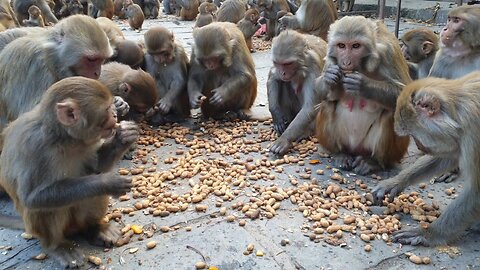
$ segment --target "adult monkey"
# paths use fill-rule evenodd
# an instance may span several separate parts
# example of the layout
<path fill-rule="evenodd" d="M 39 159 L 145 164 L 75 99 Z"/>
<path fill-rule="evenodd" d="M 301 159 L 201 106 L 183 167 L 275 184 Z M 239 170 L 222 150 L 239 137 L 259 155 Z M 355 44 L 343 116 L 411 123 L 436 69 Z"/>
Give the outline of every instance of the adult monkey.
<path fill-rule="evenodd" d="M 237 24 L 238 28 L 242 31 L 243 34 L 250 52 L 254 52 L 255 50 L 253 46 L 252 39 L 253 35 L 261 28 L 261 26 L 258 22 L 260 15 L 258 11 L 254 8 L 251 8 L 245 12 L 244 18 L 240 20 Z"/>
<path fill-rule="evenodd" d="M 396 135 L 393 129 L 393 117 L 396 101 L 404 84 L 410 82 L 407 63 L 403 57 L 398 41 L 381 22 L 375 22 L 360 16 L 346 16 L 331 25 L 328 40 L 328 49 L 327 60 L 323 75 L 317 79 L 316 88 L 323 101 L 319 106 L 319 111 L 316 122 L 316 131 L 319 142 L 324 148 L 333 154 L 335 166 L 364 175 L 379 169 L 389 167 L 400 160 L 408 149 L 409 137 L 401 137 Z"/>
<path fill-rule="evenodd" d="M 242 0 L 226 0 L 226 1 L 222 3 L 216 14 L 218 23 L 219 22 L 231 22 L 237 24 L 244 16 L 247 9 L 246 1 Z"/>
<path fill-rule="evenodd" d="M 33 34 L 18 38 L 9 43 L 0 53 L 0 111 L 0 131 L 4 128 L 7 123 L 16 119 L 20 114 L 30 110 L 37 104 L 45 91 L 55 82 L 67 77 L 76 76 L 82 76 L 94 79 L 99 79 L 102 64 L 112 53 L 107 37 L 94 19 L 85 15 L 74 15 L 62 20 L 52 28 L 39 35 Z M 19 70 L 24 71 L 19 74 Z"/>
<path fill-rule="evenodd" d="M 325 41 L 319 37 L 299 33 L 293 30 L 286 30 L 272 40 L 272 58 L 274 66 L 270 70 L 267 85 L 267 90 L 269 105 L 269 109 L 272 115 L 274 128 L 279 137 L 270 148 L 271 153 L 283 155 L 291 146 L 292 142 L 308 135 L 308 130 L 313 131 L 313 121 L 315 117 L 315 106 L 320 102 L 319 97 L 315 90 L 315 79 L 320 76 L 324 66 L 324 60 L 327 49 L 327 45 Z"/>
<path fill-rule="evenodd" d="M 277 16 L 278 12 L 283 11 L 290 12 L 290 8 L 288 2 L 285 0 L 256 0 L 256 6 L 263 15 L 264 18 L 267 19 L 267 34 L 266 39 L 272 39 L 275 35 L 277 28 L 278 23 L 277 20 Z"/>
<path fill-rule="evenodd" d="M 439 48 L 438 43 L 439 39 L 438 35 L 431 30 L 427 28 L 419 28 L 410 30 L 403 35 L 400 39 L 402 43 L 402 51 L 404 56 L 406 60 L 411 62 L 415 64 L 414 70 L 413 74 L 412 79 L 420 78 L 424 78 L 428 76 L 437 52 Z"/>
<path fill-rule="evenodd" d="M 200 28 L 195 28 L 193 32 L 194 43 L 192 47 L 192 52 L 190 62 L 191 66 L 188 81 L 188 90 L 191 107 L 196 108 L 201 107 L 202 112 L 204 117 L 225 118 L 248 118 L 247 111 L 253 105 L 257 92 L 257 82 L 254 64 L 252 57 L 248 49 L 242 33 L 235 24 L 227 22 L 215 22 Z"/>
<path fill-rule="evenodd" d="M 480 25 L 480 7 L 465 6 L 461 6 L 451 10 L 448 14 L 448 18 L 447 25 L 441 30 L 440 37 L 440 49 L 436 55 L 434 62 L 430 71 L 429 76 L 451 79 L 459 78 L 473 71 L 480 70 L 480 30 L 478 26 Z"/>
<path fill-rule="evenodd" d="M 48 89 L 39 104 L 30 111 L 22 115 L 8 126 L 3 133 L 5 143 L 0 158 L 0 182 L 14 202 L 16 209 L 22 217 L 26 231 L 37 237 L 48 254 L 54 257 L 65 267 L 77 267 L 83 264 L 83 255 L 65 238 L 78 233 L 86 233 L 94 244 L 111 247 L 121 235 L 119 229 L 101 221 L 106 213 L 109 201 L 108 195 L 119 196 L 130 190 L 132 180 L 108 173 L 128 148 L 139 137 L 136 125 L 130 122 L 122 122 L 116 127 L 117 120 L 112 103 L 113 97 L 107 88 L 96 80 L 80 77 L 70 77 L 57 82 Z M 32 153 L 35 157 L 34 163 L 31 157 Z"/>
<path fill-rule="evenodd" d="M 459 238 L 465 230 L 480 219 L 480 167 L 478 166 L 480 142 L 478 135 L 480 131 L 480 124 L 478 120 L 478 113 L 480 109 L 480 72 L 475 72 L 456 80 L 449 80 L 438 78 L 431 78 L 415 81 L 405 87 L 398 99 L 395 115 L 395 129 L 399 134 L 412 136 L 420 149 L 427 154 L 417 159 L 414 164 L 403 170 L 396 176 L 380 182 L 372 191 L 376 202 L 381 202 L 387 194 L 391 202 L 403 189 L 419 181 L 428 179 L 459 166 L 462 177 L 466 178 L 466 184 L 462 193 L 448 205 L 439 218 L 426 228 L 403 229 L 393 235 L 393 241 L 413 245 L 439 245 L 449 243 Z"/>

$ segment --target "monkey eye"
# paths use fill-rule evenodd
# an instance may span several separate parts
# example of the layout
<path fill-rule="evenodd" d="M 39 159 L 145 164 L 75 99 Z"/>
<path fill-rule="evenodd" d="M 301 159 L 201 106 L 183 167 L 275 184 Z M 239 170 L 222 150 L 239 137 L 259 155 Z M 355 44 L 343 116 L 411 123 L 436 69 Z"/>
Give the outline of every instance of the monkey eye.
<path fill-rule="evenodd" d="M 354 43 L 352 46 L 352 48 L 357 49 L 361 47 L 361 44 L 359 43 Z"/>
<path fill-rule="evenodd" d="M 347 46 L 343 43 L 339 43 L 336 45 L 340 48 L 342 48 L 342 49 L 346 47 Z"/>

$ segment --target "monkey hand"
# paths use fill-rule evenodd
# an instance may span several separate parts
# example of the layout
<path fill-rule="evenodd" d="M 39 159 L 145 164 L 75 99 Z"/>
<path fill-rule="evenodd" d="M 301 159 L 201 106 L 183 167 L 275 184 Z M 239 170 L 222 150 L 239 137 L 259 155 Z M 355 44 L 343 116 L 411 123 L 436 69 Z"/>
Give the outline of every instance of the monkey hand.
<path fill-rule="evenodd" d="M 270 148 L 269 151 L 274 154 L 278 155 L 282 155 L 284 154 L 291 148 L 292 144 L 291 142 L 284 138 L 281 137 L 277 139 Z"/>
<path fill-rule="evenodd" d="M 192 108 L 195 109 L 199 108 L 202 103 L 206 98 L 202 93 L 198 92 L 197 92 L 190 95 L 190 103 Z"/>
<path fill-rule="evenodd" d="M 129 104 L 121 97 L 119 96 L 115 96 L 114 99 L 114 104 L 116 108 L 117 112 L 118 115 L 123 116 L 124 116 L 129 112 L 130 108 Z"/>
<path fill-rule="evenodd" d="M 380 182 L 371 192 L 373 196 L 374 202 L 377 205 L 382 203 L 385 197 L 385 195 L 388 195 L 388 198 L 391 203 L 396 195 L 397 197 L 397 195 L 404 190 L 405 186 L 404 182 L 394 177 L 393 178 L 387 179 Z"/>
<path fill-rule="evenodd" d="M 285 131 L 288 126 L 289 122 L 284 118 L 282 113 L 271 111 L 273 122 L 273 127 L 278 136 L 280 136 Z"/>
<path fill-rule="evenodd" d="M 403 229 L 399 231 L 393 233 L 392 238 L 393 242 L 397 242 L 406 245 L 414 245 L 412 246 L 420 245 L 429 246 L 429 240 L 427 239 L 428 231 L 422 228 L 418 227 L 417 228 L 407 229 Z"/>
<path fill-rule="evenodd" d="M 341 68 L 337 65 L 330 65 L 325 71 L 322 78 L 325 84 L 330 87 L 338 83 L 339 82 L 341 77 L 342 77 L 342 73 Z"/>
<path fill-rule="evenodd" d="M 121 144 L 126 145 L 130 145 L 138 140 L 139 132 L 138 127 L 134 122 L 130 121 L 121 121 L 118 128 L 117 129 L 116 134 L 116 138 Z"/>
<path fill-rule="evenodd" d="M 128 178 L 111 174 L 107 174 L 104 180 L 104 184 L 106 189 L 106 193 L 113 196 L 119 196 L 123 195 L 131 190 L 132 184 L 132 180 Z"/>
<path fill-rule="evenodd" d="M 166 114 L 170 111 L 172 106 L 172 102 L 170 100 L 163 98 L 158 101 L 159 102 L 155 105 L 155 109 L 161 113 L 162 114 Z"/>
<path fill-rule="evenodd" d="M 215 106 L 219 106 L 223 104 L 225 101 L 225 90 L 224 92 L 223 88 L 220 87 L 215 89 L 214 89 L 210 92 L 212 92 L 212 95 L 210 99 L 209 98 L 209 103 Z"/>
<path fill-rule="evenodd" d="M 364 80 L 364 75 L 358 72 L 352 72 L 354 73 L 350 73 L 344 74 L 342 81 L 344 90 L 351 93 L 351 95 L 353 91 L 355 94 L 359 94 L 360 89 L 361 90 Z"/>

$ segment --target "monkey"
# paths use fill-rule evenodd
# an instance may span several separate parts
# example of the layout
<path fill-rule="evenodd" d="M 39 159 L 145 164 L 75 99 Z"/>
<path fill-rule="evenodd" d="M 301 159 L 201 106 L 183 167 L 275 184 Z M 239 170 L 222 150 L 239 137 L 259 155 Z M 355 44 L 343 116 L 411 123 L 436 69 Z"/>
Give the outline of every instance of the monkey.
<path fill-rule="evenodd" d="M 144 14 L 147 19 L 156 19 L 158 16 L 159 12 L 160 4 L 159 0 L 145 0 L 144 3 L 145 7 L 144 8 Z"/>
<path fill-rule="evenodd" d="M 111 247 L 120 236 L 120 230 L 115 226 L 102 221 L 106 213 L 109 201 L 108 195 L 118 196 L 130 191 L 132 184 L 130 179 L 109 173 L 115 164 L 123 154 L 138 137 L 138 128 L 134 123 L 122 121 L 117 128 L 116 117 L 112 103 L 113 97 L 107 88 L 97 80 L 81 77 L 69 77 L 56 82 L 46 91 L 39 104 L 12 122 L 3 132 L 4 143 L 0 158 L 0 182 L 14 202 L 16 209 L 23 219 L 26 231 L 38 238 L 45 252 L 56 259 L 63 267 L 77 267 L 83 264 L 83 256 L 66 237 L 83 232 L 93 244 Z M 32 154 L 36 157 L 33 161 Z"/>
<path fill-rule="evenodd" d="M 118 17 L 118 19 L 126 19 L 125 10 L 123 9 L 124 1 L 124 0 L 115 0 L 113 1 L 114 5 L 114 15 Z"/>
<path fill-rule="evenodd" d="M 198 9 L 199 13 L 197 16 L 196 20 L 195 27 L 201 27 L 211 23 L 216 20 L 216 15 L 217 7 L 215 4 L 208 2 L 203 2 L 199 7 Z"/>
<path fill-rule="evenodd" d="M 0 25 L 1 25 L 6 29 L 4 30 L 9 29 L 17 27 L 21 26 L 20 25 L 10 4 L 10 0 L 0 0 Z"/>
<path fill-rule="evenodd" d="M 107 36 L 102 30 L 96 20 L 86 15 L 73 15 L 62 20 L 51 28 L 46 30 L 43 34 L 23 36 L 8 43 L 0 53 L 0 111 L 0 131 L 4 128 L 7 123 L 16 119 L 20 114 L 33 108 L 38 102 L 43 94 L 52 84 L 61 79 L 73 76 L 83 76 L 97 80 L 100 75 L 102 63 L 113 54 Z M 23 71 L 20 75 L 19 70 Z"/>
<path fill-rule="evenodd" d="M 122 97 L 128 104 L 130 109 L 127 115 L 123 119 L 133 120 L 139 122 L 148 110 L 154 106 L 158 99 L 155 80 L 150 74 L 140 69 L 133 70 L 130 66 L 116 62 L 111 62 L 103 65 L 99 79 L 111 92 L 114 95 Z"/>
<path fill-rule="evenodd" d="M 145 56 L 144 50 L 141 45 L 137 42 L 130 40 L 124 39 L 117 42 L 113 55 L 107 61 L 113 61 L 125 64 L 135 69 L 139 68 L 143 66 L 144 60 L 144 54 Z"/>
<path fill-rule="evenodd" d="M 272 116 L 273 124 L 274 129 L 279 137 L 270 148 L 270 152 L 281 155 L 288 151 L 293 142 L 306 136 L 313 131 L 313 121 L 315 117 L 315 107 L 320 101 L 319 96 L 315 90 L 315 79 L 320 76 L 323 69 L 324 61 L 327 51 L 327 43 L 322 39 L 312 35 L 302 34 L 293 30 L 286 30 L 272 40 L 272 54 L 273 66 L 270 70 L 267 83 L 267 90 L 269 109 Z"/>
<path fill-rule="evenodd" d="M 145 70 L 155 78 L 159 99 L 153 110 L 147 115 L 151 124 L 157 126 L 169 122 L 179 122 L 190 116 L 190 106 L 187 86 L 189 62 L 188 57 L 182 45 L 177 42 L 172 32 L 161 26 L 154 26 L 147 31 L 144 35 L 144 40 L 146 49 L 145 62 Z"/>
<path fill-rule="evenodd" d="M 242 32 L 243 34 L 250 52 L 254 52 L 255 51 L 253 47 L 252 40 L 253 35 L 259 30 L 261 26 L 258 22 L 260 15 L 258 11 L 254 8 L 251 8 L 245 12 L 245 14 L 244 18 L 240 20 L 237 24 L 237 25 Z"/>
<path fill-rule="evenodd" d="M 478 26 L 480 22 L 480 7 L 476 6 L 460 6 L 451 10 L 448 14 L 447 25 L 440 31 L 440 48 L 436 55 L 429 74 L 430 77 L 437 77 L 451 79 L 459 78 L 475 70 L 480 70 L 480 35 L 478 31 Z"/>
<path fill-rule="evenodd" d="M 118 25 L 113 21 L 112 20 L 105 17 L 99 17 L 95 19 L 107 36 L 110 44 L 112 47 L 112 49 L 115 49 L 117 43 L 122 40 L 125 40 L 125 37 L 122 31 Z"/>
<path fill-rule="evenodd" d="M 280 29 L 290 28 L 296 30 L 318 36 L 327 41 L 327 36 L 329 27 L 338 17 L 337 10 L 332 0 L 303 0 L 295 15 L 286 15 L 278 19 L 280 25 Z"/>
<path fill-rule="evenodd" d="M 88 0 L 92 3 L 89 7 L 89 16 L 94 17 L 92 18 L 103 17 L 107 17 L 108 19 L 112 19 L 114 14 L 114 5 L 113 0 Z"/>
<path fill-rule="evenodd" d="M 0 33 L 0 51 L 2 51 L 5 47 L 7 45 L 11 42 L 21 37 L 23 37 L 29 35 L 34 35 L 38 34 L 42 35 L 46 33 L 47 29 L 39 27 L 22 27 L 20 28 L 14 28 L 6 30 L 5 31 Z"/>
<path fill-rule="evenodd" d="M 336 10 L 338 9 L 342 12 L 349 12 L 353 10 L 353 7 L 355 3 L 355 0 L 337 0 Z"/>
<path fill-rule="evenodd" d="M 246 3 L 244 0 L 226 0 L 220 7 L 217 12 L 217 21 L 220 22 L 231 22 L 235 24 L 236 24 L 243 18 L 244 18 L 246 10 L 247 10 Z"/>
<path fill-rule="evenodd" d="M 141 8 L 138 4 L 132 4 L 127 7 L 126 12 L 126 17 L 127 15 L 129 25 L 133 30 L 140 31 L 142 28 L 143 23 L 145 18 L 143 12 Z"/>
<path fill-rule="evenodd" d="M 236 118 L 244 119 L 249 117 L 247 113 L 255 101 L 257 90 L 257 82 L 254 64 L 242 33 L 235 24 L 227 22 L 215 22 L 206 26 L 193 29 L 193 41 L 187 89 L 191 106 L 193 109 L 200 107 L 204 117 L 231 119 Z"/>
<path fill-rule="evenodd" d="M 328 50 L 323 74 L 316 81 L 316 89 L 320 95 L 319 111 L 316 120 L 316 132 L 319 144 L 333 155 L 334 165 L 342 169 L 351 170 L 358 174 L 365 175 L 374 171 L 390 167 L 399 162 L 406 152 L 409 144 L 409 137 L 396 135 L 393 128 L 394 121 L 393 116 L 397 98 L 405 84 L 410 82 L 407 63 L 402 54 L 400 46 L 395 37 L 380 20 L 376 22 L 361 16 L 346 16 L 331 24 L 328 39 Z"/>
<path fill-rule="evenodd" d="M 256 7 L 267 21 L 267 34 L 265 38 L 267 41 L 273 38 L 277 29 L 277 25 L 278 23 L 276 19 L 278 12 L 282 11 L 291 12 L 287 0 L 257 0 L 255 5 Z"/>
<path fill-rule="evenodd" d="M 28 11 L 29 15 L 29 19 L 28 20 L 24 20 L 23 23 L 26 26 L 34 26 L 45 27 L 45 24 L 40 10 L 37 6 L 33 5 L 29 7 Z"/>
<path fill-rule="evenodd" d="M 288 29 L 295 30 L 301 32 L 300 26 L 298 21 L 294 15 L 293 13 L 282 10 L 277 13 L 277 18 L 276 16 L 277 23 L 275 32 L 275 36 L 280 34 L 283 31 Z"/>
<path fill-rule="evenodd" d="M 411 62 L 415 64 L 415 69 L 412 78 L 423 78 L 427 77 L 430 71 L 435 55 L 439 48 L 438 43 L 440 38 L 433 31 L 427 28 L 419 28 L 410 30 L 403 35 L 400 39 L 401 43 L 402 52 L 406 60 Z"/>
<path fill-rule="evenodd" d="M 427 154 L 417 159 L 415 163 L 404 169 L 397 175 L 389 179 L 382 181 L 371 191 L 376 203 L 381 203 L 386 194 L 390 201 L 407 187 L 415 183 L 449 171 L 459 166 L 461 175 L 465 180 L 465 186 L 463 191 L 455 200 L 451 202 L 439 217 L 425 229 L 420 227 L 400 230 L 393 235 L 393 241 L 405 244 L 430 246 L 447 244 L 456 240 L 472 225 L 480 220 L 480 214 L 478 210 L 480 185 L 480 171 L 478 166 L 480 142 L 478 136 L 480 129 L 478 118 L 480 94 L 480 72 L 476 71 L 458 79 L 452 80 L 440 78 L 427 78 L 415 81 L 405 86 L 398 99 L 395 114 L 395 131 L 399 134 L 412 136 L 418 148 Z"/>
<path fill-rule="evenodd" d="M 199 0 L 176 0 L 176 5 L 178 6 L 177 11 L 177 16 L 179 16 L 182 20 L 191 21 L 195 19 L 198 13 L 198 9 L 200 4 Z"/>
<path fill-rule="evenodd" d="M 168 15 L 169 14 L 179 14 L 176 7 L 177 5 L 175 0 L 162 0 L 163 10 L 164 13 Z"/>
<path fill-rule="evenodd" d="M 24 20 L 28 20 L 29 16 L 28 9 L 31 5 L 36 5 L 40 9 L 44 19 L 45 24 L 54 24 L 58 23 L 58 19 L 56 18 L 46 0 L 13 0 L 13 9 L 15 13 L 16 17 L 19 22 L 23 22 Z"/>
<path fill-rule="evenodd" d="M 66 17 L 73 15 L 80 14 L 84 14 L 84 9 L 83 5 L 80 0 L 66 0 L 65 3 L 65 4 L 60 11 L 60 15 L 59 16 L 63 18 Z"/>

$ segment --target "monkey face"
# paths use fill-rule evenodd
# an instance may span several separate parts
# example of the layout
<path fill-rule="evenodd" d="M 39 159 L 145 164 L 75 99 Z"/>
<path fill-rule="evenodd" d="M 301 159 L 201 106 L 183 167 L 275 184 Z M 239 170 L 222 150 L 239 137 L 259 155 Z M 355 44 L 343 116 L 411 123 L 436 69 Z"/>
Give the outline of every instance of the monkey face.
<path fill-rule="evenodd" d="M 360 64 L 362 59 L 368 54 L 365 46 L 361 42 L 354 40 L 339 40 L 335 45 L 335 53 L 338 64 L 342 70 L 342 71 L 347 72 L 352 72 L 358 70 L 361 66 Z"/>
<path fill-rule="evenodd" d="M 278 76 L 282 81 L 288 82 L 292 80 L 296 74 L 298 70 L 298 64 L 296 61 L 278 62 L 274 61 L 274 65 Z"/>
<path fill-rule="evenodd" d="M 117 118 L 116 108 L 114 104 L 113 104 L 107 108 L 104 114 L 104 119 L 101 123 L 99 127 L 100 131 L 100 137 L 105 139 L 110 137 L 114 135 L 115 134 L 116 124 L 118 119 Z"/>
<path fill-rule="evenodd" d="M 447 47 L 451 47 L 453 46 L 455 42 L 461 42 L 457 36 L 461 33 L 464 29 L 465 20 L 462 19 L 458 17 L 454 17 L 448 16 L 447 25 L 441 30 L 440 37 L 442 43 Z"/>
<path fill-rule="evenodd" d="M 73 73 L 78 76 L 81 76 L 93 79 L 98 79 L 101 73 L 101 65 L 105 62 L 105 58 L 98 56 L 92 55 L 94 56 L 82 56 L 77 64 L 72 67 Z"/>
<path fill-rule="evenodd" d="M 162 65 L 167 65 L 173 62 L 174 60 L 174 54 L 168 51 L 163 51 L 159 53 L 157 53 L 152 55 L 155 62 Z"/>
<path fill-rule="evenodd" d="M 205 69 L 212 71 L 217 69 L 221 67 L 222 63 L 222 58 L 217 56 L 218 57 L 208 57 L 200 59 L 199 58 L 199 62 L 203 65 Z"/>

